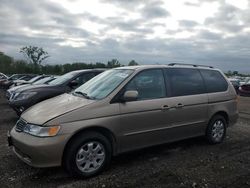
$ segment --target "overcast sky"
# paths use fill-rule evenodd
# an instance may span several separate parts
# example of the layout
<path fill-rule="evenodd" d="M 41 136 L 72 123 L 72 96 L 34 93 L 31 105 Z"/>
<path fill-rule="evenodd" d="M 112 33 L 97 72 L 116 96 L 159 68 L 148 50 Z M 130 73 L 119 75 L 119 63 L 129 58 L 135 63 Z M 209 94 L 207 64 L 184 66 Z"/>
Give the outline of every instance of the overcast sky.
<path fill-rule="evenodd" d="M 0 51 L 19 59 L 24 57 L 18 52 L 22 46 L 31 45 L 42 47 L 52 56 L 45 63 L 54 64 L 59 63 L 108 61 L 113 58 L 119 59 L 121 63 L 127 64 L 132 58 L 141 64 L 161 64 L 177 62 L 214 65 L 225 70 L 238 70 L 242 72 L 250 72 L 250 0 L 135 0 L 41 0 L 0 0 Z"/>

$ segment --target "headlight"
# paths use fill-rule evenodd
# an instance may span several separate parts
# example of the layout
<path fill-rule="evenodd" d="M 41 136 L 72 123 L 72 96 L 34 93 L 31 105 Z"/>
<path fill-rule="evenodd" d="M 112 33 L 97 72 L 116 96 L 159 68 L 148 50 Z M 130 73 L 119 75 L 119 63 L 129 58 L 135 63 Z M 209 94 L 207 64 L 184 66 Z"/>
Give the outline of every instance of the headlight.
<path fill-rule="evenodd" d="M 59 132 L 60 128 L 60 126 L 43 127 L 41 126 L 30 124 L 26 124 L 23 130 L 23 132 L 36 136 L 41 137 L 49 137 L 54 136 Z"/>
<path fill-rule="evenodd" d="M 36 94 L 38 93 L 36 92 L 24 92 L 22 93 L 15 93 L 14 97 L 13 95 L 13 100 L 21 100 L 29 98 L 35 95 Z"/>

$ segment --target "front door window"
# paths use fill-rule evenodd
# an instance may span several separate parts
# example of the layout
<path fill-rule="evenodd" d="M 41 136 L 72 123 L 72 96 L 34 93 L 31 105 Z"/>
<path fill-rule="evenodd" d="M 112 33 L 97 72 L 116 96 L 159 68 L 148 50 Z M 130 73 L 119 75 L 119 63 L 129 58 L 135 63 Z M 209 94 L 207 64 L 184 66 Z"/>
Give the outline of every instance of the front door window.
<path fill-rule="evenodd" d="M 126 91 L 130 90 L 134 90 L 138 91 L 138 100 L 143 100 L 161 98 L 166 97 L 166 90 L 165 86 L 163 73 L 162 70 L 158 69 L 152 69 L 154 70 L 149 70 L 143 71 L 137 75 L 130 81 L 126 87 Z"/>

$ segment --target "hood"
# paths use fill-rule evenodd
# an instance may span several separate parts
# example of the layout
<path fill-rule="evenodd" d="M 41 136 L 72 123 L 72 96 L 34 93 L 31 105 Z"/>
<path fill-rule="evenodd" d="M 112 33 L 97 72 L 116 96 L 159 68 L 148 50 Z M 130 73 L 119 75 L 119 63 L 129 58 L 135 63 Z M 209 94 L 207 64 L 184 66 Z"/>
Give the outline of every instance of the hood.
<path fill-rule="evenodd" d="M 59 116 L 76 109 L 82 107 L 83 107 L 96 101 L 93 100 L 89 100 L 81 97 L 70 95 L 72 94 L 62 94 L 62 95 L 46 100 L 33 106 L 24 112 L 21 117 L 22 118 L 28 122 L 31 123 L 35 124 L 42 125 L 48 121 Z"/>
<path fill-rule="evenodd" d="M 19 85 L 21 86 L 16 86 L 9 89 L 8 88 L 8 92 L 13 92 L 17 91 L 22 88 L 29 86 L 27 85 Z"/>
<path fill-rule="evenodd" d="M 29 83 L 29 81 L 23 80 L 14 80 L 13 83 Z"/>
<path fill-rule="evenodd" d="M 44 88 L 53 88 L 57 86 L 47 85 L 49 84 L 35 85 L 31 85 L 33 84 L 29 85 L 26 85 L 23 87 L 18 88 L 15 92 L 23 92 L 27 90 L 34 90 Z"/>

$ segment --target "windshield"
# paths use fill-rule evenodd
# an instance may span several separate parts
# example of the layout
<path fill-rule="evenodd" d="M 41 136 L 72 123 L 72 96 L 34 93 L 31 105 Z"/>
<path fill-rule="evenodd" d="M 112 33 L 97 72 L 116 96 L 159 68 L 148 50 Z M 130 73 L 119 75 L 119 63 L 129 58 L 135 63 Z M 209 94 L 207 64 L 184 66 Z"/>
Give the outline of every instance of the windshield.
<path fill-rule="evenodd" d="M 44 78 L 34 82 L 33 84 L 37 85 L 41 84 L 45 84 L 46 83 L 50 80 L 54 78 L 51 77 L 46 77 Z"/>
<path fill-rule="evenodd" d="M 113 90 L 117 87 L 129 76 L 133 73 L 133 70 L 125 69 L 113 69 L 104 72 L 98 75 L 81 86 L 74 91 L 74 93 L 81 93 L 85 95 L 87 97 L 91 99 L 102 99 L 109 95 Z"/>
<path fill-rule="evenodd" d="M 25 75 L 27 76 L 20 77 L 18 80 L 30 81 L 33 77 L 34 76 Z"/>
<path fill-rule="evenodd" d="M 22 80 L 26 78 L 28 76 L 22 76 L 21 77 L 17 77 L 16 76 L 17 80 Z M 14 77 L 14 79 L 15 79 L 15 78 Z"/>
<path fill-rule="evenodd" d="M 15 74 L 13 75 L 8 78 L 10 80 L 14 80 L 19 78 L 24 76 L 23 75 L 19 75 Z"/>
<path fill-rule="evenodd" d="M 39 79 L 41 76 L 37 76 L 29 80 L 30 83 L 32 83 Z"/>
<path fill-rule="evenodd" d="M 72 72 L 68 72 L 70 73 L 67 73 L 61 76 L 50 82 L 49 81 L 49 85 L 59 85 L 64 83 L 74 77 L 76 73 Z"/>
<path fill-rule="evenodd" d="M 231 83 L 234 85 L 239 85 L 240 84 L 239 81 L 231 80 Z"/>

